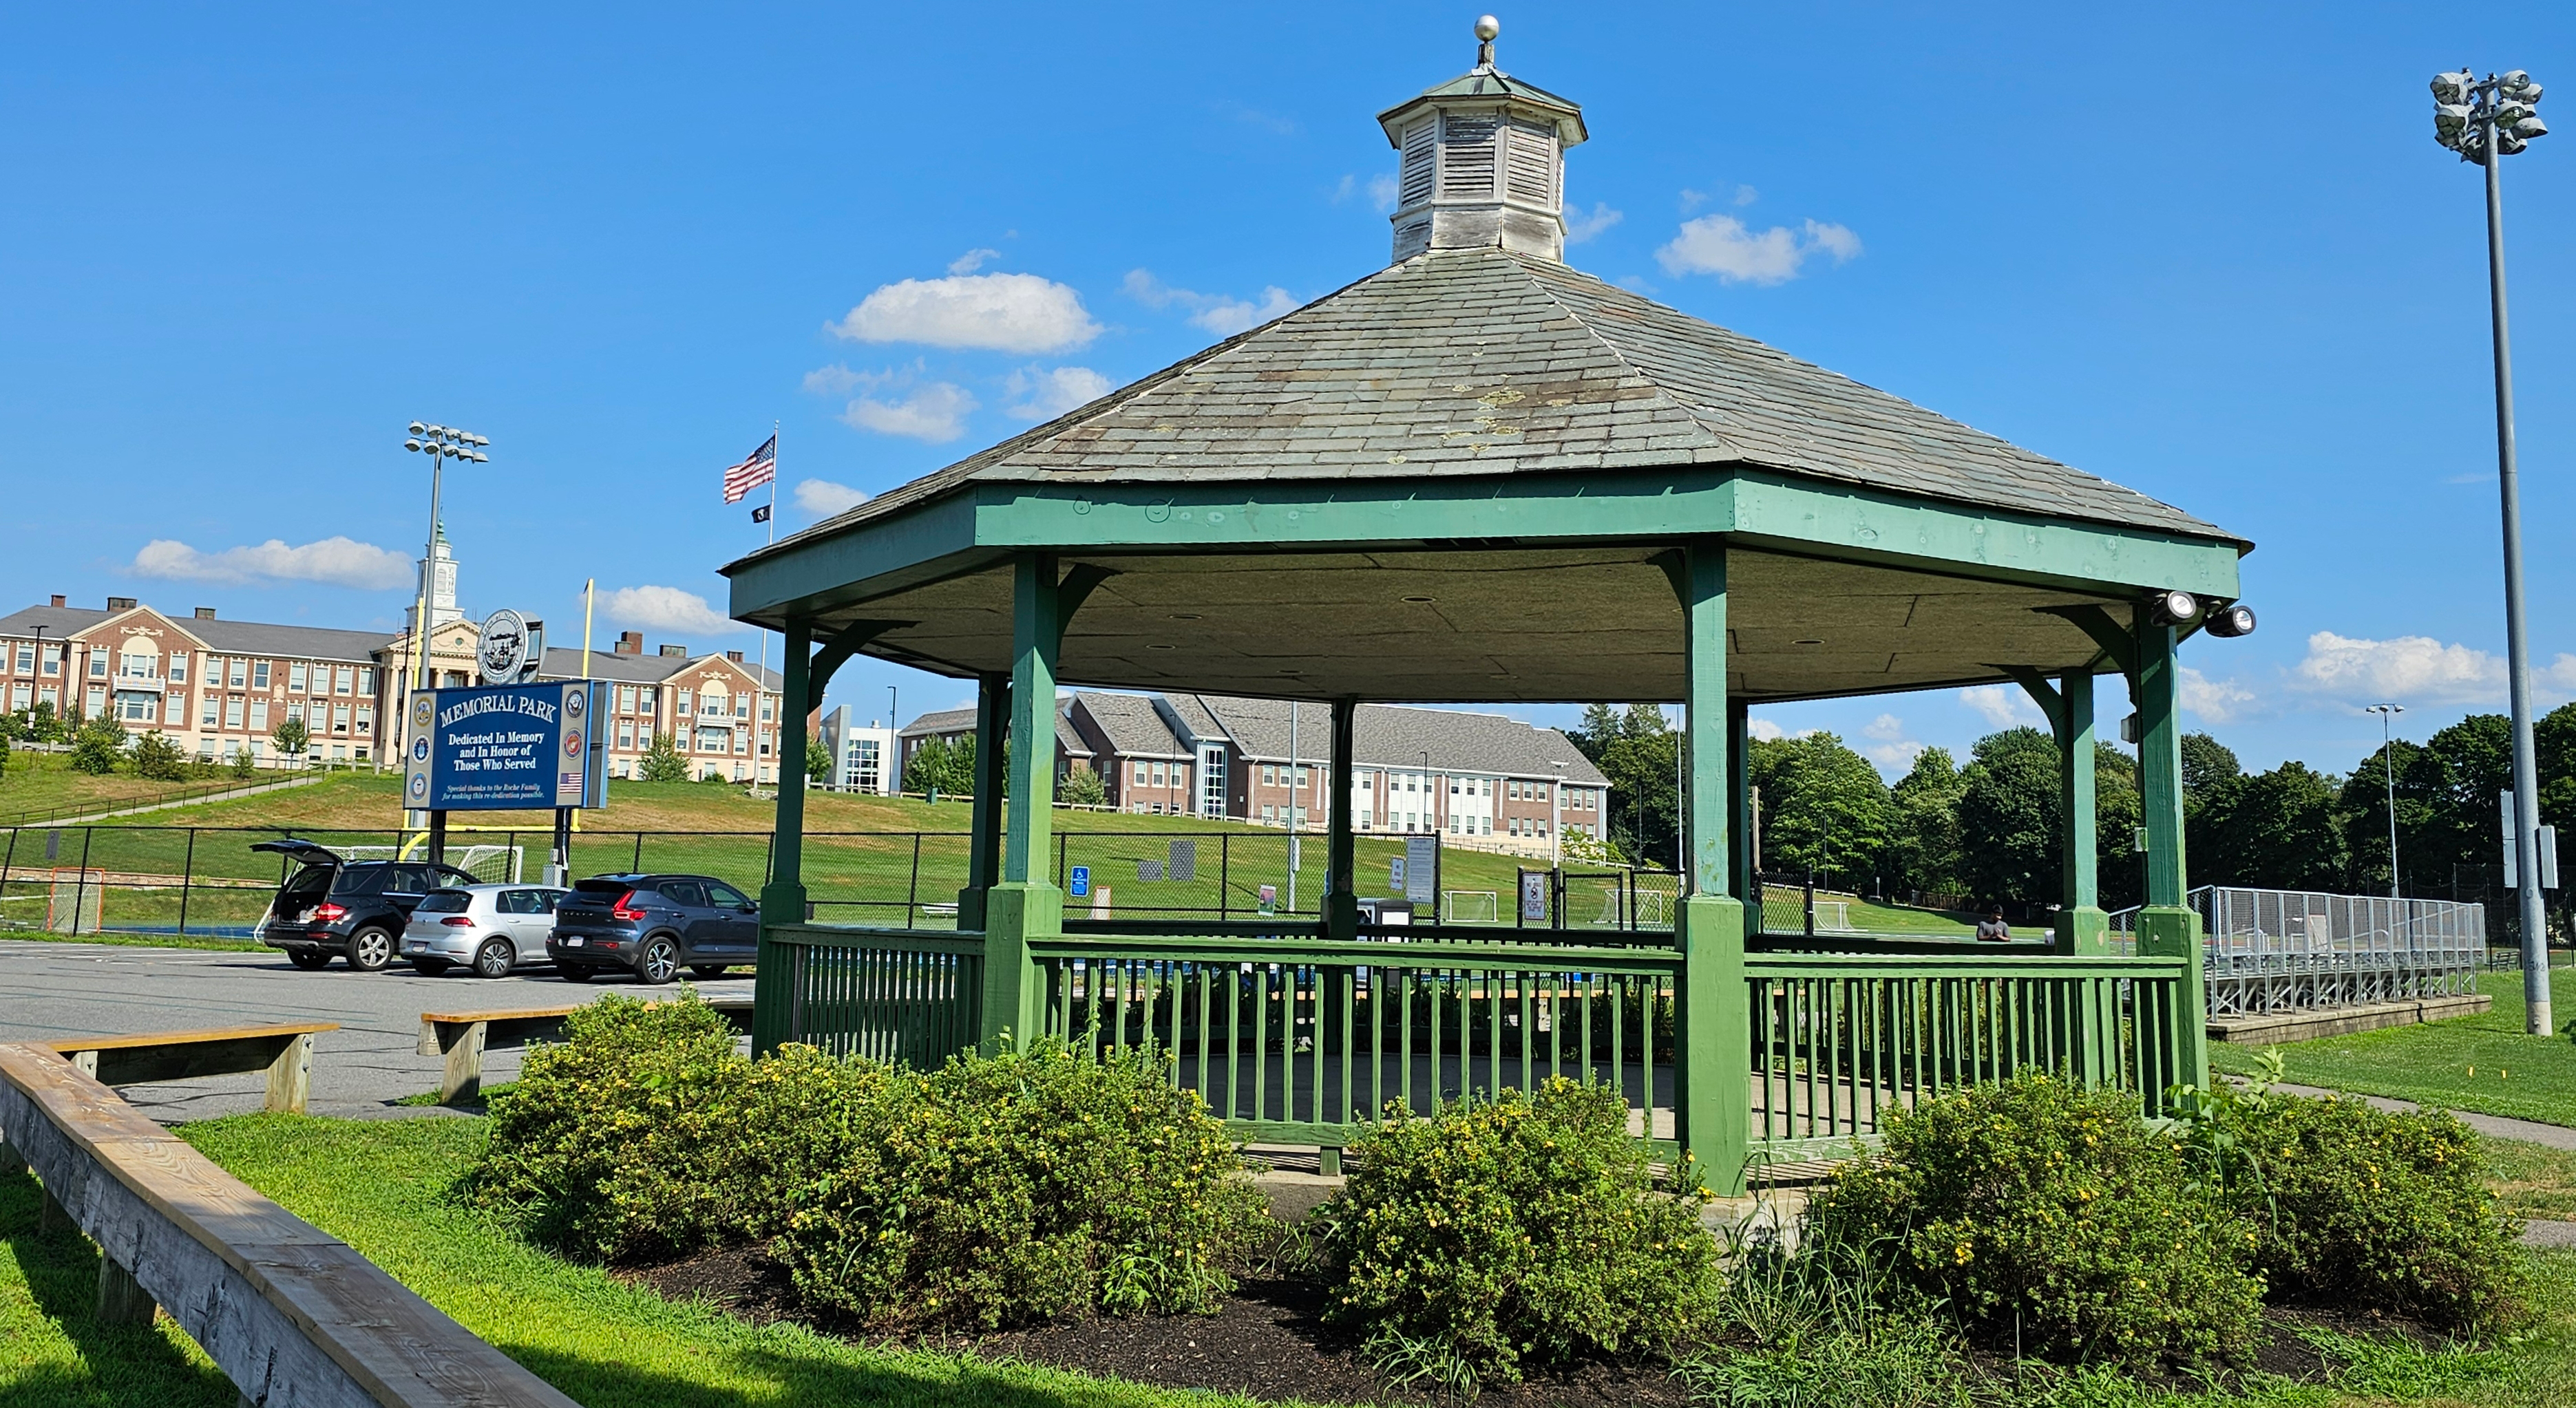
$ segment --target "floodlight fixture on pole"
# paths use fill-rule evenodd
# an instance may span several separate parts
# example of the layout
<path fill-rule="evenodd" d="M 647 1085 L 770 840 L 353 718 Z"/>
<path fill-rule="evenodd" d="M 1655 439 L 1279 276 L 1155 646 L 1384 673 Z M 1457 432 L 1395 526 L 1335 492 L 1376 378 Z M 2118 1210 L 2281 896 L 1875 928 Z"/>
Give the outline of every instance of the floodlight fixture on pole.
<path fill-rule="evenodd" d="M 430 506 L 430 526 L 413 635 L 415 650 L 414 688 L 427 688 L 430 683 L 427 659 L 432 590 L 437 567 L 437 546 L 440 535 L 440 504 L 444 463 L 451 458 L 480 464 L 489 458 L 482 448 L 490 443 L 487 437 L 454 428 L 415 421 L 409 424 L 404 446 L 407 451 L 429 455 L 433 470 Z"/>
<path fill-rule="evenodd" d="M 2467 67 L 2433 78 L 2436 142 L 2484 170 L 2505 595 L 2514 795 L 2512 842 L 2518 862 L 2517 904 L 2525 978 L 2527 1033 L 2554 1035 L 2547 961 L 2547 939 L 2538 861 L 2538 785 L 2530 695 L 2530 668 L 2525 623 L 2518 471 L 2513 412 L 2499 158 L 2515 155 L 2549 130 L 2535 110 L 2543 89 L 2520 69 L 2477 79 Z"/>
<path fill-rule="evenodd" d="M 2391 872 L 2391 899 L 2403 902 L 2399 879 L 2397 824 L 2394 806 L 2394 770 L 2392 717 L 2404 711 L 2402 706 L 2391 702 L 2384 702 L 2366 707 L 2365 712 L 2379 715 L 2383 722 L 2383 755 L 2386 777 L 2386 803 L 2388 820 Z"/>

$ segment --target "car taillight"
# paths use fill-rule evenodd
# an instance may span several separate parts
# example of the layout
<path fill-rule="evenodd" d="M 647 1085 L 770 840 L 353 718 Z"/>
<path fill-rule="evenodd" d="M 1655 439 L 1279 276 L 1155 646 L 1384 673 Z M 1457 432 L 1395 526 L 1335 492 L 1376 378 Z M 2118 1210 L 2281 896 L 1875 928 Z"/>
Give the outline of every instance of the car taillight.
<path fill-rule="evenodd" d="M 326 902 L 315 907 L 311 915 L 313 921 L 328 924 L 346 917 L 348 913 L 346 907 L 333 903 Z"/>
<path fill-rule="evenodd" d="M 456 927 L 473 927 L 474 921 L 471 917 L 463 915 L 457 915 L 444 918 L 439 922 L 445 926 Z"/>
<path fill-rule="evenodd" d="M 627 890 L 613 903 L 611 912 L 614 919 L 624 922 L 632 922 L 639 921 L 645 917 L 645 911 L 640 907 L 630 907 L 630 903 L 635 897 L 635 891 Z"/>

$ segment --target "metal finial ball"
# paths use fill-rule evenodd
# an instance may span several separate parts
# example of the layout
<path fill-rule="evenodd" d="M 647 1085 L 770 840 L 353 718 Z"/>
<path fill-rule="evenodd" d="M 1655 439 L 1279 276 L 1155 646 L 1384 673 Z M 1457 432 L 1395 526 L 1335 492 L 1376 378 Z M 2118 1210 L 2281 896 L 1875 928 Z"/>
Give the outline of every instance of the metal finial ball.
<path fill-rule="evenodd" d="M 1497 38 L 1499 33 L 1499 22 L 1492 14 L 1479 16 L 1474 26 L 1474 34 L 1481 41 L 1490 42 Z"/>

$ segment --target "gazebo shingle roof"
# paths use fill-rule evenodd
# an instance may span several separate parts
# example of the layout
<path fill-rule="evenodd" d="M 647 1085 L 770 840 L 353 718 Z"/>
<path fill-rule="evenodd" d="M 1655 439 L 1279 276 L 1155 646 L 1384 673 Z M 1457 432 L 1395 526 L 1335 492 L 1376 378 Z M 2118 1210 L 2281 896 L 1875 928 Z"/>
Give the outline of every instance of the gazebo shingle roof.
<path fill-rule="evenodd" d="M 1458 249 L 1414 257 L 949 467 L 882 494 L 759 554 L 874 520 L 974 482 L 1111 483 L 1376 480 L 1644 468 L 1665 465 L 1739 465 L 1962 504 L 2210 539 L 2230 535 L 2173 507 L 1546 259 L 1494 249 Z"/>

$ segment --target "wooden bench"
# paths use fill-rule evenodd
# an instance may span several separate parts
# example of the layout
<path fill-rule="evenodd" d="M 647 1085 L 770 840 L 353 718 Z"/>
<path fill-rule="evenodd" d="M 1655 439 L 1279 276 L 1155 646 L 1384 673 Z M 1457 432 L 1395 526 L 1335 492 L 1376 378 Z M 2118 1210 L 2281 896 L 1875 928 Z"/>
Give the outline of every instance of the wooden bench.
<path fill-rule="evenodd" d="M 43 1044 L 106 1087 L 154 1084 L 211 1075 L 265 1072 L 268 1078 L 264 1109 L 271 1112 L 306 1113 L 315 1040 L 319 1033 L 340 1029 L 337 1023 L 323 1022 L 118 1036 L 81 1037 Z"/>
<path fill-rule="evenodd" d="M 48 1220 L 68 1219 L 102 1249 L 97 1315 L 108 1323 L 148 1324 L 157 1304 L 198 1343 L 249 1403 L 325 1408 L 573 1408 L 573 1401 L 471 1333 L 345 1244 L 297 1218 L 209 1161 L 46 1045 L 0 1045 L 0 1165 L 30 1164 L 43 1181 Z"/>
<path fill-rule="evenodd" d="M 548 1007 L 422 1014 L 417 1053 L 444 1058 L 439 1101 L 450 1106 L 477 1098 L 481 1089 L 484 1051 L 491 1048 L 523 1047 L 531 1041 L 553 1039 L 561 1035 L 565 1019 L 583 1004 Z M 740 1032 L 749 1032 L 752 1004 L 749 998 L 706 999 L 706 1005 L 723 1015 Z"/>

